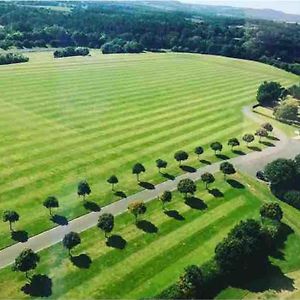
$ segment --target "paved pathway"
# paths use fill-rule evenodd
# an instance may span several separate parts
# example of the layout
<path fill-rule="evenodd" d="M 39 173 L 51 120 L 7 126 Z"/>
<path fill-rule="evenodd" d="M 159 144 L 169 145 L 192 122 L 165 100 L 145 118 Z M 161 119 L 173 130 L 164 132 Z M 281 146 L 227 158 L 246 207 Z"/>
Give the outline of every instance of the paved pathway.
<path fill-rule="evenodd" d="M 145 190 L 123 199 L 103 207 L 100 212 L 93 212 L 70 221 L 67 226 L 59 226 L 32 237 L 27 242 L 15 244 L 0 251 L 0 269 L 13 263 L 16 256 L 25 248 L 30 248 L 35 251 L 39 251 L 59 242 L 63 239 L 64 235 L 70 231 L 81 232 L 95 226 L 100 214 L 107 212 L 117 215 L 126 211 L 129 203 L 136 200 L 142 200 L 147 202 L 156 198 L 165 190 L 175 190 L 179 181 L 184 178 L 190 178 L 194 180 L 199 180 L 201 175 L 205 172 L 209 172 L 213 173 L 219 170 L 220 161 L 200 168 L 194 173 L 186 173 L 177 177 L 173 180 L 166 181 L 155 186 L 154 190 Z M 230 160 L 235 166 L 239 170 L 255 176 L 256 172 L 264 167 L 265 164 L 278 157 L 293 157 L 300 152 L 300 141 L 290 139 L 282 132 L 274 128 L 274 133 L 280 139 L 276 142 L 276 147 L 269 147 L 259 152 L 253 152 L 243 156 L 236 157 Z M 248 117 L 258 123 L 262 123 L 262 120 L 252 112 L 250 107 L 245 107 L 242 112 Z"/>

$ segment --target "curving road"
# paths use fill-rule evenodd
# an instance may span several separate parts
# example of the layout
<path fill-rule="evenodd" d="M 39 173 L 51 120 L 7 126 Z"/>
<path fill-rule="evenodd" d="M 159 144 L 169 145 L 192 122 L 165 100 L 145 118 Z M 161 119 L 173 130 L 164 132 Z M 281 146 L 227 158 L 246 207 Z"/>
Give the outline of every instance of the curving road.
<path fill-rule="evenodd" d="M 93 212 L 70 221 L 67 226 L 59 226 L 32 237 L 26 243 L 18 243 L 8 247 L 0 251 L 0 269 L 13 263 L 16 256 L 25 248 L 30 248 L 37 252 L 59 242 L 63 239 L 64 235 L 71 231 L 81 232 L 95 226 L 96 225 L 100 214 L 107 212 L 117 215 L 126 211 L 129 203 L 136 200 L 142 200 L 146 202 L 150 201 L 158 197 L 164 190 L 175 190 L 179 181 L 184 178 L 189 178 L 193 180 L 199 180 L 201 175 L 205 172 L 209 172 L 213 173 L 219 170 L 220 161 L 200 168 L 194 173 L 188 173 L 178 176 L 173 180 L 166 181 L 155 186 L 154 190 L 144 190 L 128 197 L 103 207 L 100 212 Z M 261 169 L 269 162 L 276 158 L 283 157 L 290 158 L 300 153 L 300 140 L 294 140 L 289 138 L 281 131 L 275 128 L 274 131 L 275 136 L 279 138 L 279 141 L 274 141 L 277 147 L 269 147 L 260 152 L 253 152 L 243 156 L 236 157 L 230 160 L 239 171 L 255 176 L 256 172 Z M 259 124 L 263 122 L 259 117 L 252 112 L 251 107 L 244 107 L 243 110 L 244 115 Z"/>

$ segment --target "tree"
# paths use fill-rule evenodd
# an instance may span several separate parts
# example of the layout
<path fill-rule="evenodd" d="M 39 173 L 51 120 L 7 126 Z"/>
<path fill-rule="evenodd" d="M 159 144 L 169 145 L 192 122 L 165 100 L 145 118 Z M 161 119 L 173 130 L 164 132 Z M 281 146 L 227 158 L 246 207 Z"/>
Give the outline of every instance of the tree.
<path fill-rule="evenodd" d="M 236 173 L 236 171 L 233 165 L 230 163 L 226 161 L 227 162 L 222 162 L 220 165 L 220 170 L 224 175 L 224 180 L 226 180 L 226 175 L 230 175 Z"/>
<path fill-rule="evenodd" d="M 162 203 L 163 207 L 164 210 L 165 208 L 165 204 L 171 202 L 172 198 L 172 192 L 170 191 L 164 191 L 160 196 L 159 198 Z"/>
<path fill-rule="evenodd" d="M 262 105 L 272 105 L 276 102 L 279 101 L 280 97 L 281 97 L 283 88 L 282 87 L 279 83 L 275 82 L 266 82 L 266 81 L 260 85 L 257 92 L 257 101 Z"/>
<path fill-rule="evenodd" d="M 190 178 L 187 178 L 180 180 L 177 186 L 178 191 L 186 196 L 184 197 L 187 198 L 188 194 L 192 194 L 193 195 L 196 191 L 196 185 L 193 180 L 189 179 Z"/>
<path fill-rule="evenodd" d="M 8 211 L 4 211 L 3 216 L 3 222 L 9 222 L 9 227 L 11 232 L 13 232 L 12 223 L 14 223 L 18 221 L 19 219 L 20 218 L 18 213 L 14 211 L 6 210 Z"/>
<path fill-rule="evenodd" d="M 218 150 L 219 151 L 221 152 L 223 148 L 222 144 L 219 142 L 214 142 L 210 145 L 211 149 L 215 152 L 215 156 Z"/>
<path fill-rule="evenodd" d="M 29 249 L 25 249 L 16 257 L 15 262 L 13 266 L 13 270 L 23 272 L 25 272 L 25 275 L 28 280 L 29 276 L 28 278 L 28 272 L 35 269 L 40 259 L 38 255 L 33 250 Z"/>
<path fill-rule="evenodd" d="M 177 151 L 174 155 L 174 159 L 178 162 L 179 162 L 179 166 L 181 166 L 181 162 L 187 160 L 189 156 L 187 152 L 180 150 L 181 151 Z"/>
<path fill-rule="evenodd" d="M 43 206 L 47 208 L 48 209 L 49 209 L 50 216 L 52 216 L 52 208 L 57 208 L 59 207 L 59 203 L 57 198 L 54 196 L 50 196 L 46 198 L 43 203 Z"/>
<path fill-rule="evenodd" d="M 284 102 L 279 105 L 280 106 L 275 107 L 274 112 L 276 119 L 280 120 L 284 120 L 291 121 L 298 120 L 298 103 L 295 101 L 284 101 Z"/>
<path fill-rule="evenodd" d="M 268 135 L 268 131 L 266 129 L 262 128 L 261 128 L 257 130 L 255 134 L 257 136 L 259 136 L 259 142 L 260 142 L 262 137 L 267 137 Z"/>
<path fill-rule="evenodd" d="M 140 181 L 139 179 L 139 175 L 147 170 L 145 168 L 141 163 L 136 163 L 133 167 L 132 169 L 132 173 L 137 175 L 136 176 L 138 182 Z"/>
<path fill-rule="evenodd" d="M 68 248 L 69 256 L 71 256 L 71 250 L 75 247 L 81 243 L 81 239 L 79 234 L 75 232 L 69 232 L 69 233 L 65 235 L 62 242 L 63 242 L 63 245 L 67 250 Z"/>
<path fill-rule="evenodd" d="M 164 168 L 164 170 L 167 166 L 167 162 L 161 159 L 157 159 L 159 160 L 156 160 L 156 165 L 159 171 L 160 174 L 161 172 L 161 168 Z"/>
<path fill-rule="evenodd" d="M 214 176 L 212 176 L 214 175 L 208 172 L 205 172 L 207 173 L 203 173 L 201 176 L 201 180 L 205 183 L 205 187 L 208 191 L 208 185 L 214 182 L 215 180 Z"/>
<path fill-rule="evenodd" d="M 77 192 L 78 196 L 82 196 L 84 201 L 85 201 L 85 197 L 91 193 L 91 190 L 89 185 L 87 181 L 81 181 L 80 183 L 79 181 Z"/>
<path fill-rule="evenodd" d="M 136 201 L 131 203 L 130 203 L 128 207 L 129 212 L 134 215 L 135 219 L 135 223 L 139 222 L 138 221 L 138 216 L 146 213 L 147 208 L 143 201 Z"/>
<path fill-rule="evenodd" d="M 117 176 L 113 175 L 111 176 L 107 179 L 107 181 L 110 185 L 111 183 L 112 189 L 113 192 L 114 190 L 114 185 L 118 183 L 119 182 Z"/>
<path fill-rule="evenodd" d="M 184 298 L 188 299 L 192 299 L 199 298 L 199 294 L 202 288 L 203 284 L 203 276 L 200 268 L 195 265 L 191 265 L 187 267 L 186 267 L 183 274 L 180 276 L 178 284 L 179 288 L 181 292 L 185 297 Z"/>
<path fill-rule="evenodd" d="M 261 127 L 262 128 L 266 130 L 268 132 L 272 132 L 273 131 L 273 127 L 272 124 L 267 122 L 267 123 L 262 124 Z"/>
<path fill-rule="evenodd" d="M 260 210 L 260 214 L 262 218 L 267 218 L 276 221 L 280 222 L 283 216 L 283 212 L 279 204 L 275 202 L 268 202 L 270 203 L 265 203 L 261 206 Z"/>
<path fill-rule="evenodd" d="M 103 231 L 104 231 L 105 235 L 106 239 L 107 238 L 107 234 L 111 232 L 113 230 L 114 226 L 114 216 L 110 213 L 105 213 L 101 215 L 100 216 L 98 220 L 97 227 Z"/>
<path fill-rule="evenodd" d="M 204 149 L 200 146 L 199 146 L 195 148 L 194 152 L 198 157 L 198 159 L 200 159 L 200 155 L 204 153 Z"/>
<path fill-rule="evenodd" d="M 255 139 L 254 135 L 252 134 L 245 134 L 242 139 L 246 142 L 248 148 L 249 143 L 252 143 Z"/>
<path fill-rule="evenodd" d="M 232 149 L 235 147 L 240 145 L 240 143 L 238 139 L 236 138 L 231 138 L 230 140 L 229 138 L 228 145 L 231 146 Z"/>

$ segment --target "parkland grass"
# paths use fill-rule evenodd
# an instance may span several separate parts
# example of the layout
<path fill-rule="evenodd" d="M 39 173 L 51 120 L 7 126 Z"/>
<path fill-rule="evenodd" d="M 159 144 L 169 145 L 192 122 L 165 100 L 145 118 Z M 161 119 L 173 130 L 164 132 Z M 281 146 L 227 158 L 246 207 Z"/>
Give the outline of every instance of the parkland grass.
<path fill-rule="evenodd" d="M 15 226 L 17 230 L 25 230 L 32 236 L 55 225 L 48 219 L 48 212 L 41 204 L 48 195 L 55 195 L 60 201 L 59 214 L 71 219 L 87 212 L 76 195 L 77 183 L 84 178 L 89 181 L 93 194 L 88 198 L 101 206 L 120 199 L 112 194 L 110 185 L 105 180 L 113 174 L 117 175 L 120 182 L 116 188 L 128 195 L 142 189 L 137 186 L 135 177 L 131 173 L 132 164 L 142 162 L 148 171 L 142 176 L 142 180 L 155 184 L 165 179 L 156 171 L 155 160 L 161 158 L 169 162 L 167 172 L 175 176 L 181 173 L 173 157 L 174 152 L 181 149 L 190 152 L 190 158 L 187 164 L 194 167 L 201 166 L 192 150 L 197 146 L 204 146 L 205 152 L 202 158 L 209 161 L 217 160 L 208 146 L 212 141 L 220 141 L 225 145 L 230 137 L 241 137 L 244 132 L 253 132 L 258 126 L 244 119 L 241 109 L 254 101 L 258 85 L 265 80 L 275 80 L 286 86 L 297 82 L 297 77 L 281 70 L 259 63 L 219 57 L 187 54 L 101 55 L 93 52 L 91 57 L 80 57 L 53 59 L 51 53 L 30 53 L 30 63 L 0 67 L 0 82 L 1 88 L 0 107 L 1 111 L 0 128 L 1 147 L 0 152 L 0 213 L 7 209 L 15 209 L 22 217 Z M 0 223 L 0 249 L 12 243 L 7 224 Z M 227 145 L 223 153 L 230 157 L 234 156 Z M 243 146 L 240 150 L 250 151 Z"/>

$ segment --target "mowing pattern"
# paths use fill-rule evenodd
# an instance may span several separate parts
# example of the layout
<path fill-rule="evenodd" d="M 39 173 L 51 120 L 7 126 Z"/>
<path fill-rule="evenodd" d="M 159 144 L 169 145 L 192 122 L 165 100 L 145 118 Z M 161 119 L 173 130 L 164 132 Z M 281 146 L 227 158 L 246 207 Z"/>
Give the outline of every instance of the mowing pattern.
<path fill-rule="evenodd" d="M 131 167 L 137 160 L 145 164 L 148 173 L 143 178 L 155 183 L 163 179 L 158 177 L 154 162 L 158 157 L 172 162 L 169 169 L 175 176 L 178 171 L 172 154 L 181 148 L 191 152 L 196 145 L 207 147 L 213 140 L 224 142 L 230 137 L 239 136 L 245 131 L 250 131 L 255 128 L 242 118 L 241 107 L 254 101 L 257 86 L 264 80 L 276 80 L 286 85 L 296 82 L 296 77 L 283 71 L 262 64 L 218 57 L 183 54 L 103 55 L 95 54 L 91 57 L 53 60 L 50 53 L 32 54 L 30 63 L 22 65 L 4 66 L 0 67 L 0 84 L 1 88 L 0 105 L 1 112 L 0 127 L 1 146 L 0 151 L 0 213 L 5 209 L 16 209 L 22 217 L 16 228 L 27 230 L 30 235 L 42 231 L 54 225 L 46 218 L 47 211 L 40 206 L 45 197 L 53 194 L 59 197 L 61 205 L 60 213 L 70 218 L 86 212 L 76 196 L 76 186 L 79 180 L 87 178 L 92 188 L 93 194 L 91 199 L 102 205 L 117 199 L 111 192 L 106 180 L 112 173 L 118 175 L 120 182 L 119 188 L 128 194 L 137 190 L 135 179 L 131 174 Z M 6 224 L 0 224 L 0 248 L 11 243 Z M 197 163 L 195 158 L 190 163 Z"/>

